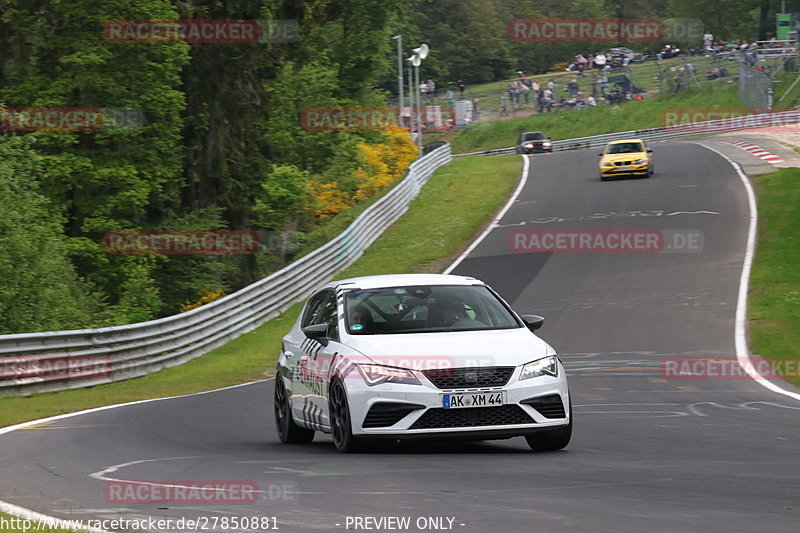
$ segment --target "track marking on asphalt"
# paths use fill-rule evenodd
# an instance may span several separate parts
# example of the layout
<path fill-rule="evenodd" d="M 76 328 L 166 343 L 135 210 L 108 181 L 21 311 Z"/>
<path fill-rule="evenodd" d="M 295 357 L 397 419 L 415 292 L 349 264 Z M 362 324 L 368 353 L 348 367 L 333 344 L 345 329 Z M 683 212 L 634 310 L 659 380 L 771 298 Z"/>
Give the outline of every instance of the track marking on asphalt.
<path fill-rule="evenodd" d="M 756 242 L 758 213 L 756 200 L 754 191 L 747 177 L 742 170 L 740 165 L 724 154 L 714 148 L 698 142 L 692 142 L 717 154 L 728 162 L 735 170 L 746 190 L 749 209 L 749 224 L 747 238 L 746 250 L 741 273 L 735 320 L 735 342 L 737 359 L 740 365 L 751 378 L 764 387 L 774 392 L 787 396 L 796 400 L 800 400 L 800 394 L 786 389 L 763 378 L 752 363 L 747 338 L 747 301 L 750 275 Z"/>
<path fill-rule="evenodd" d="M 652 210 L 646 211 L 632 210 L 634 211 L 617 212 L 613 211 L 606 213 L 595 213 L 588 215 L 567 217 L 557 216 L 541 217 L 537 219 L 515 223 L 497 224 L 494 229 L 524 226 L 528 224 L 545 224 L 558 223 L 572 221 L 590 221 L 623 218 L 669 217 L 683 215 L 719 215 L 719 212 L 706 210 L 690 211 L 681 211 L 669 212 L 662 210 Z"/>
<path fill-rule="evenodd" d="M 773 164 L 784 163 L 784 160 L 778 156 L 769 152 L 761 147 L 752 143 L 733 138 L 719 138 L 718 141 L 736 146 L 750 153 L 755 157 Z"/>
<path fill-rule="evenodd" d="M 722 405 L 716 402 L 705 401 L 703 402 L 696 402 L 688 405 L 687 409 L 692 415 L 703 417 L 710 416 L 700 411 L 699 406 L 706 406 L 721 409 L 735 410 L 762 411 L 759 407 L 750 407 L 756 404 L 783 409 L 800 410 L 800 407 L 786 405 L 774 402 L 758 401 L 745 402 L 732 406 Z"/>

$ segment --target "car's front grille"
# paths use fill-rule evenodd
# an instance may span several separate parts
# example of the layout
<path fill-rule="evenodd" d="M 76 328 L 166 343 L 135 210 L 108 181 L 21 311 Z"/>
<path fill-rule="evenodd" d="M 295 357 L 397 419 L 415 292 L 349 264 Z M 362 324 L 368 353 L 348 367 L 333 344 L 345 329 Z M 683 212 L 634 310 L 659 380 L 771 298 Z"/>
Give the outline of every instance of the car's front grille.
<path fill-rule="evenodd" d="M 535 421 L 517 405 L 505 405 L 497 407 L 486 407 L 455 409 L 432 408 L 427 411 L 412 425 L 410 429 L 432 429 L 489 426 L 523 424 L 535 423 Z"/>
<path fill-rule="evenodd" d="M 425 405 L 400 403 L 381 402 L 372 405 L 362 425 L 363 428 L 371 428 L 388 427 L 395 424 L 414 410 L 425 409 Z"/>
<path fill-rule="evenodd" d="M 616 161 L 615 164 L 615 166 L 627 166 L 632 164 L 632 161 Z"/>
<path fill-rule="evenodd" d="M 506 385 L 514 371 L 515 367 L 510 366 L 508 367 L 486 367 L 464 368 L 449 368 L 435 369 L 423 371 L 423 373 L 435 386 L 441 389 L 450 389 L 484 387 L 494 387 Z"/>
<path fill-rule="evenodd" d="M 564 406 L 560 396 L 557 394 L 553 394 L 545 396 L 523 400 L 519 403 L 529 405 L 546 418 L 551 419 L 558 419 L 566 417 Z"/>

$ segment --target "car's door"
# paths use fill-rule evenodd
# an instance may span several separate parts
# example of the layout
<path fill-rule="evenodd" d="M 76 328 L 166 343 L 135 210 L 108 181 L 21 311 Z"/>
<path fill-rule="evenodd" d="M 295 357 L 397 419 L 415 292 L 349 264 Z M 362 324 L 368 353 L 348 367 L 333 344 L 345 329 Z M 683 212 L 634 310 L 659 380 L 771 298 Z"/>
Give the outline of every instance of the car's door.
<path fill-rule="evenodd" d="M 286 367 L 290 369 L 292 383 L 290 403 L 295 420 L 304 420 L 303 411 L 306 402 L 305 398 L 309 391 L 305 387 L 305 382 L 301 377 L 306 370 L 305 366 L 308 358 L 308 353 L 306 349 L 309 339 L 301 332 L 302 328 L 319 322 L 324 303 L 328 296 L 328 290 L 323 290 L 311 296 L 305 306 L 299 322 L 299 328 L 292 331 L 290 335 L 284 338 L 283 351 Z"/>
<path fill-rule="evenodd" d="M 308 427 L 318 430 L 329 427 L 328 404 L 328 391 L 331 367 L 337 355 L 343 352 L 343 347 L 340 342 L 339 327 L 339 318 L 340 314 L 334 290 L 326 290 L 325 298 L 321 301 L 318 311 L 311 318 L 314 322 L 306 325 L 314 325 L 325 324 L 327 328 L 325 337 L 320 339 L 313 339 L 307 338 L 301 345 L 301 356 L 299 377 L 304 396 L 303 404 L 299 406 L 300 412 L 298 417 L 305 421 Z"/>

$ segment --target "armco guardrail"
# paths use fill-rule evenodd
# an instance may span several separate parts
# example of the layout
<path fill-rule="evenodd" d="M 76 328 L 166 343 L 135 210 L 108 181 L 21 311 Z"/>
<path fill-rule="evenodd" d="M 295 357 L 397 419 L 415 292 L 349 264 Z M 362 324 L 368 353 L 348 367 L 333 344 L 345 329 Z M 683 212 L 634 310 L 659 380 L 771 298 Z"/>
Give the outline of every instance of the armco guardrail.
<path fill-rule="evenodd" d="M 328 243 L 282 269 L 222 299 L 181 314 L 141 323 L 96 329 L 6 335 L 0 336 L 0 396 L 33 394 L 39 392 L 71 389 L 139 377 L 166 367 L 175 366 L 206 353 L 232 339 L 252 330 L 306 296 L 341 270 L 353 263 L 374 240 L 404 213 L 434 170 L 451 161 L 450 144 L 437 149 L 411 164 L 406 177 L 381 199 L 367 209 L 343 232 Z"/>
<path fill-rule="evenodd" d="M 688 136 L 715 134 L 757 127 L 777 127 L 800 122 L 800 110 L 747 115 L 725 119 L 676 125 L 656 128 L 619 132 L 587 137 L 553 141 L 552 146 L 554 151 L 585 149 L 603 146 L 611 141 L 629 138 L 638 138 L 647 141 L 656 141 Z M 455 154 L 454 157 L 470 155 L 502 155 L 515 153 L 516 147 L 463 154 Z M 581 112 L 578 110 L 570 112 Z"/>

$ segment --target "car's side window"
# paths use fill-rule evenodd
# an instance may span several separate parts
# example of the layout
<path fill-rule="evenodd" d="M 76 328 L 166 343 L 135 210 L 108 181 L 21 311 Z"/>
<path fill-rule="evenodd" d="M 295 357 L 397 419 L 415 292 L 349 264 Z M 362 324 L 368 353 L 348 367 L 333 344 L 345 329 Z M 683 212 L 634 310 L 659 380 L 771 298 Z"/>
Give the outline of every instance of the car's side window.
<path fill-rule="evenodd" d="M 338 318 L 336 296 L 334 291 L 328 291 L 328 298 L 326 298 L 321 308 L 321 312 L 319 322 L 328 324 L 327 337 L 330 339 L 338 341 L 339 339 L 338 324 Z"/>
<path fill-rule="evenodd" d="M 316 294 L 310 298 L 305 310 L 301 323 L 301 327 L 306 327 L 310 325 L 321 323 L 324 321 L 321 318 L 323 310 L 323 305 L 328 295 L 329 291 L 325 290 Z"/>

